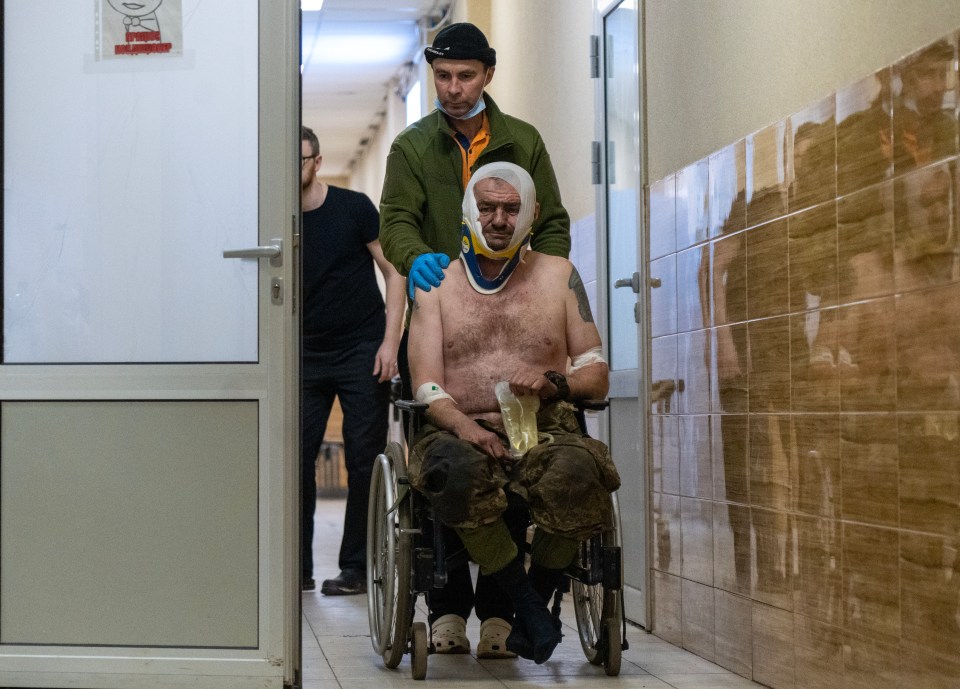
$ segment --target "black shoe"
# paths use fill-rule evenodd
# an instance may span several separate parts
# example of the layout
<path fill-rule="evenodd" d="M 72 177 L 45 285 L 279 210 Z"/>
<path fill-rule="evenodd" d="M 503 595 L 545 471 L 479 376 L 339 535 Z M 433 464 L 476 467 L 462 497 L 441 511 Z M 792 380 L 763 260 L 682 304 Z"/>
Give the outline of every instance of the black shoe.
<path fill-rule="evenodd" d="M 359 570 L 343 570 L 337 577 L 323 581 L 321 588 L 321 593 L 325 595 L 354 595 L 367 593 L 367 589 L 365 573 Z"/>
<path fill-rule="evenodd" d="M 316 588 L 316 581 L 312 578 L 304 578 L 301 582 L 301 591 L 314 591 Z"/>

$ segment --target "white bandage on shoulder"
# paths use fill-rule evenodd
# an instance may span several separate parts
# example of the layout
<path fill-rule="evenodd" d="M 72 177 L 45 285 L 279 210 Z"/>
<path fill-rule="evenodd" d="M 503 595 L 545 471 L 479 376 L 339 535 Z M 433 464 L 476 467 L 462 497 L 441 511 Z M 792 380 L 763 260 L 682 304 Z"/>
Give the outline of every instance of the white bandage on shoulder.
<path fill-rule="evenodd" d="M 607 363 L 602 354 L 602 349 L 599 345 L 579 355 L 573 359 L 567 372 L 571 373 L 590 365 L 598 363 Z"/>
<path fill-rule="evenodd" d="M 457 402 L 436 383 L 432 382 L 426 382 L 419 387 L 415 395 L 417 402 L 430 404 L 440 399 L 449 399 L 455 403 Z"/>

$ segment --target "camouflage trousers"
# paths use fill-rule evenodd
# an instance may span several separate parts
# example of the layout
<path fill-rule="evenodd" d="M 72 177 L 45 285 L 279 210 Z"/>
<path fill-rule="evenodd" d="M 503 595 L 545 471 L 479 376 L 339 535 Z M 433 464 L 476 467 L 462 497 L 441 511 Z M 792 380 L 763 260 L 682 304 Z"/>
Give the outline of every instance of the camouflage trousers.
<path fill-rule="evenodd" d="M 582 434 L 571 406 L 564 403 L 553 403 L 542 408 L 538 414 L 539 443 L 509 467 L 448 432 L 425 424 L 415 440 L 409 461 L 409 474 L 412 485 L 429 499 L 439 520 L 451 527 L 473 528 L 496 521 L 507 507 L 506 491 L 518 494 L 528 505 L 533 523 L 548 533 L 581 540 L 600 531 L 610 518 L 610 493 L 619 487 L 620 479 L 607 447 L 603 443 Z M 509 446 L 506 434 L 481 420 L 480 425 L 498 435 L 505 446 Z"/>

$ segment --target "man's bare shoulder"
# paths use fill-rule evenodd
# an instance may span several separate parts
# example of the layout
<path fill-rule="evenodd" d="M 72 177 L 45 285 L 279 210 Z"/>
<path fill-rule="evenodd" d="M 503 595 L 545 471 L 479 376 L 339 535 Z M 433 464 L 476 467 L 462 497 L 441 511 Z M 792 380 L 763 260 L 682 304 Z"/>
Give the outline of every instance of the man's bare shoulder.
<path fill-rule="evenodd" d="M 568 281 L 571 275 L 575 270 L 574 266 L 568 259 L 552 255 L 544 254 L 531 250 L 525 260 L 531 263 L 534 271 L 543 278 L 552 281 Z"/>

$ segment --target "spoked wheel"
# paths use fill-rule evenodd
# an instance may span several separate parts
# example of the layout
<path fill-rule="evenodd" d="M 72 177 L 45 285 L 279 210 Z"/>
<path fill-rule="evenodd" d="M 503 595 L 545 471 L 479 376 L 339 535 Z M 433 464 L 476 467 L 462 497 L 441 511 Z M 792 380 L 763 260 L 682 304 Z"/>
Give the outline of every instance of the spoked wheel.
<path fill-rule="evenodd" d="M 571 582 L 571 591 L 581 645 L 587 659 L 591 664 L 604 666 L 607 675 L 614 676 L 620 673 L 622 643 L 621 632 L 622 610 L 622 589 L 605 589 L 602 583 L 588 585 L 573 578 Z M 615 495 L 611 495 L 613 509 L 610 526 L 600 534 L 602 546 L 620 546 L 619 513 Z M 588 563 L 581 561 L 578 565 L 585 567 Z M 580 558 L 584 555 L 582 547 Z"/>
<path fill-rule="evenodd" d="M 367 558 L 368 616 L 373 648 L 383 659 L 388 669 L 397 667 L 405 654 L 413 613 L 413 604 L 411 592 L 412 560 L 412 546 L 410 542 L 411 512 L 409 496 L 398 502 L 399 479 L 406 475 L 403 449 L 392 441 L 374 463 L 368 506 Z"/>
<path fill-rule="evenodd" d="M 415 622 L 412 627 L 411 654 L 412 659 L 411 664 L 412 678 L 415 680 L 422 680 L 426 677 L 428 662 L 428 651 L 429 641 L 425 622 Z"/>

